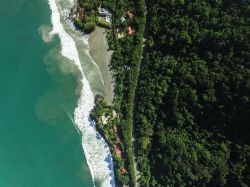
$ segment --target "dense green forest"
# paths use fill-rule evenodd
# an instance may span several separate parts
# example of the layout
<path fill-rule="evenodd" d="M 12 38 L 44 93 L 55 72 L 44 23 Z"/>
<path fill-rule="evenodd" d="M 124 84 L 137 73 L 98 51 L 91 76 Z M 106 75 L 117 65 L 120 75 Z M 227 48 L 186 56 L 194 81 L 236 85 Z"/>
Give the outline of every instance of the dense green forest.
<path fill-rule="evenodd" d="M 250 11 L 250 0 L 147 0 L 145 9 L 145 0 L 96 0 L 92 1 L 84 0 L 79 0 L 80 6 L 91 12 L 101 5 L 112 12 L 112 28 L 108 35 L 109 47 L 114 51 L 111 62 L 111 66 L 116 80 L 114 106 L 108 106 L 104 103 L 98 103 L 92 115 L 98 120 L 101 115 L 111 113 L 113 109 L 119 113 L 119 117 L 100 129 L 110 145 L 116 168 L 116 178 L 118 186 L 125 184 L 135 187 L 134 154 L 132 139 L 133 124 L 136 131 L 137 161 L 139 165 L 141 186 L 233 186 L 250 186 L 250 140 L 249 136 L 250 112 Z M 131 26 L 136 32 L 132 35 L 128 35 L 118 39 L 118 29 L 125 29 Z M 114 153 L 113 142 L 117 141 L 117 136 L 121 138 L 120 144 L 122 156 L 118 157 Z M 143 35 L 146 39 L 142 61 L 141 62 Z M 134 14 L 132 19 L 125 16 L 128 11 Z M 118 130 L 118 135 L 114 134 L 112 129 L 114 125 Z M 126 168 L 126 174 L 121 174 L 121 168 Z M 121 17 L 125 17 L 126 22 L 121 22 Z M 144 33 L 145 21 L 146 19 L 146 29 Z M 147 11 L 147 20 L 145 17 Z M 139 80 L 137 85 L 138 74 Z"/>
<path fill-rule="evenodd" d="M 241 186 L 250 186 L 250 45 L 250 0 L 147 0 L 147 39 L 142 62 L 137 90 L 136 113 L 136 129 L 138 149 L 138 161 L 141 172 L 141 186 L 228 186 L 236 187 Z"/>

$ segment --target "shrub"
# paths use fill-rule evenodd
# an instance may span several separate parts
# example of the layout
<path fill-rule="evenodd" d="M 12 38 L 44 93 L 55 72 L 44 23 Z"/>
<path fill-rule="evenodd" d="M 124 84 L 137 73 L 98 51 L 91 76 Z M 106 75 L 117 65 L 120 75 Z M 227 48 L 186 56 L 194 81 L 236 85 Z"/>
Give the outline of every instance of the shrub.
<path fill-rule="evenodd" d="M 100 17 L 99 20 L 99 26 L 106 27 L 104 28 L 111 29 L 111 23 L 106 22 L 106 18 L 104 17 Z"/>
<path fill-rule="evenodd" d="M 83 25 L 85 26 L 83 28 L 85 33 L 89 34 L 90 32 L 91 34 L 92 30 L 93 32 L 96 26 L 96 24 L 92 22 L 89 22 Z"/>
<path fill-rule="evenodd" d="M 82 21 L 78 18 L 77 17 L 74 21 L 75 26 L 79 29 L 83 29 L 83 25 Z"/>

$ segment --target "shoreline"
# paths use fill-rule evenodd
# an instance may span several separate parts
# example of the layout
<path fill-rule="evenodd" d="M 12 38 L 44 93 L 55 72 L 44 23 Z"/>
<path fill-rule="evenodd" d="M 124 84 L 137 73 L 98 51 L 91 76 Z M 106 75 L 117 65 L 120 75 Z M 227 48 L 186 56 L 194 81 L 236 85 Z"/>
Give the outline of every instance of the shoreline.
<path fill-rule="evenodd" d="M 101 72 L 104 84 L 105 91 L 104 89 L 104 91 L 105 95 L 103 96 L 105 101 L 110 104 L 112 104 L 114 96 L 114 82 L 110 68 L 110 63 L 112 55 L 113 52 L 109 50 L 109 48 L 106 36 L 106 29 L 101 27 L 97 26 L 93 32 L 88 36 L 89 49 L 89 53 L 99 68 Z"/>
<path fill-rule="evenodd" d="M 48 2 L 52 13 L 51 16 L 52 31 L 49 33 L 52 35 L 58 35 L 60 40 L 61 48 L 61 54 L 65 57 L 72 61 L 79 69 L 82 75 L 81 84 L 81 93 L 76 107 L 74 111 L 74 122 L 78 128 L 81 133 L 82 139 L 81 143 L 92 178 L 94 187 L 96 182 L 100 181 L 103 186 L 115 186 L 115 181 L 113 159 L 112 160 L 110 149 L 107 145 L 105 138 L 101 137 L 97 129 L 94 121 L 90 119 L 91 112 L 94 107 L 94 94 L 90 86 L 89 82 L 85 76 L 83 69 L 83 65 L 81 63 L 75 39 L 72 35 L 65 31 L 64 25 L 60 21 L 61 12 L 59 12 L 58 6 L 55 0 L 49 0 Z"/>

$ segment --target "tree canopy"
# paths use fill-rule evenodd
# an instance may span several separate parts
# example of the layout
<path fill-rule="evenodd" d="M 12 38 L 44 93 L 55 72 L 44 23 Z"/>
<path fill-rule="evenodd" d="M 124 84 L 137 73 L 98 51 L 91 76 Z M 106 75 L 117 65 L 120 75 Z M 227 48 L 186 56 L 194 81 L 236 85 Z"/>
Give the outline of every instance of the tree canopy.
<path fill-rule="evenodd" d="M 137 89 L 138 100 L 136 110 L 136 129 L 138 148 L 138 161 L 142 172 L 141 181 L 142 186 L 250 186 L 250 140 L 249 136 L 250 130 L 249 125 L 250 117 L 250 28 L 250 1 L 242 0 L 200 0 L 148 0 L 147 5 L 147 38 L 145 51 L 141 66 L 139 83 Z"/>

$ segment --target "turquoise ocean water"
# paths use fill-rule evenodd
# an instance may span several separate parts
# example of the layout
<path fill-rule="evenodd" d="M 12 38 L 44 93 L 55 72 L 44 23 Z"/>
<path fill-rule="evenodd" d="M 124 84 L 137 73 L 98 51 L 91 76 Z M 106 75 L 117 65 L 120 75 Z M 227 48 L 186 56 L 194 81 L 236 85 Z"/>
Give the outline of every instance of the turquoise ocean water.
<path fill-rule="evenodd" d="M 0 1 L 0 109 L 0 187 L 86 187 L 93 186 L 91 175 L 84 156 L 81 144 L 81 138 L 77 130 L 72 121 L 74 109 L 76 107 L 79 96 L 76 91 L 77 85 L 77 77 L 71 73 L 63 73 L 60 68 L 59 61 L 65 60 L 59 54 L 60 48 L 59 39 L 55 38 L 49 44 L 43 41 L 39 32 L 40 25 L 50 25 L 50 11 L 47 0 L 12 0 L 8 1 Z"/>

